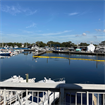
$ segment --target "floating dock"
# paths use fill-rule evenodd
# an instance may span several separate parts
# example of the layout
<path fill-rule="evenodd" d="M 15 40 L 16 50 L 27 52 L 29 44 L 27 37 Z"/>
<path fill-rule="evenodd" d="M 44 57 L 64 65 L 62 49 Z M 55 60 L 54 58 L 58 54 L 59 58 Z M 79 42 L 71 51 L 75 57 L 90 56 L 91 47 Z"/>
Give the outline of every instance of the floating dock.
<path fill-rule="evenodd" d="M 89 59 L 77 58 L 72 58 L 64 57 L 60 57 L 48 56 L 34 56 L 32 57 L 39 58 L 59 58 L 63 59 L 76 60 L 82 60 L 91 61 L 104 62 L 105 62 L 105 60 L 99 60 L 93 59 Z"/>

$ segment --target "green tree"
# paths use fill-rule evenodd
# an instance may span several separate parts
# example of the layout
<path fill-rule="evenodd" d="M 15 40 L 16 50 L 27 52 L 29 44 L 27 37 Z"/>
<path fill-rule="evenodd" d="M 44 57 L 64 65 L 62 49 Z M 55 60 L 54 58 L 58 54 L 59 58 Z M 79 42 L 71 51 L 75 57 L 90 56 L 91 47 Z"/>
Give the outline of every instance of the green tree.
<path fill-rule="evenodd" d="M 81 42 L 79 45 L 80 46 L 88 46 L 90 44 L 84 43 Z"/>
<path fill-rule="evenodd" d="M 99 43 L 99 45 L 105 45 L 105 41 L 101 41 L 103 42 Z"/>

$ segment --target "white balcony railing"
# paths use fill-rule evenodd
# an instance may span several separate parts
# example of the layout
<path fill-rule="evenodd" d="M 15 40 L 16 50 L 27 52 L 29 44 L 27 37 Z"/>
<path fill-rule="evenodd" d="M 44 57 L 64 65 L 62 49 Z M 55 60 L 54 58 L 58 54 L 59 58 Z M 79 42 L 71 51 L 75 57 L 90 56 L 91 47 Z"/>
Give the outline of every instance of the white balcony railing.
<path fill-rule="evenodd" d="M 105 105 L 105 85 L 97 84 L 67 84 L 49 83 L 18 83 L 4 82 L 0 82 L 0 105 L 49 105 L 53 104 L 53 105 L 57 104 L 62 105 Z M 56 99 L 57 101 L 57 102 L 55 101 Z"/>

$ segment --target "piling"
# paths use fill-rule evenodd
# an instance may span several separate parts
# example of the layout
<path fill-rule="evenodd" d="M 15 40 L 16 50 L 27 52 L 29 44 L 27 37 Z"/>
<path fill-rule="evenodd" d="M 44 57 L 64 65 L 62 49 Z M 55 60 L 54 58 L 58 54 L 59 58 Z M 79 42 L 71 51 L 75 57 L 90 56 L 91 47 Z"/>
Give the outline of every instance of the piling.
<path fill-rule="evenodd" d="M 24 74 L 26 75 L 26 82 L 28 82 L 29 75 L 28 74 Z"/>

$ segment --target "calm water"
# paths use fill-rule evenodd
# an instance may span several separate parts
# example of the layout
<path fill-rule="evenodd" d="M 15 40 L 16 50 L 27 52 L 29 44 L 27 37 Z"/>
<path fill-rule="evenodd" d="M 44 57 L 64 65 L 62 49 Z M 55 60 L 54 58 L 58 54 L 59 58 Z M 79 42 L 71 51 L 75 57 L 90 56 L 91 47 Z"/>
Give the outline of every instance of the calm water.
<path fill-rule="evenodd" d="M 36 59 L 32 57 L 34 55 L 31 53 L 26 54 L 28 53 L 23 53 L 18 55 L 10 57 L 11 58 L 0 59 L 0 81 L 2 81 L 9 78 L 14 75 L 19 75 L 25 78 L 25 74 L 28 73 L 30 78 L 36 78 L 36 81 L 42 80 L 45 77 L 49 78 L 49 77 L 53 79 L 65 77 L 66 83 L 88 83 L 95 84 L 93 83 L 100 84 L 104 84 L 105 82 L 105 63 L 103 62 L 88 61 L 76 60 L 70 60 L 70 61 L 67 59 L 49 58 L 50 59 L 44 58 L 36 58 Z M 79 58 L 96 59 L 105 59 L 105 57 L 88 56 L 84 55 L 70 55 L 70 57 L 75 58 Z M 46 56 L 46 55 L 50 56 L 54 56 L 69 57 L 69 55 L 62 54 L 58 54 L 50 53 L 48 54 L 44 54 L 41 56 Z"/>

